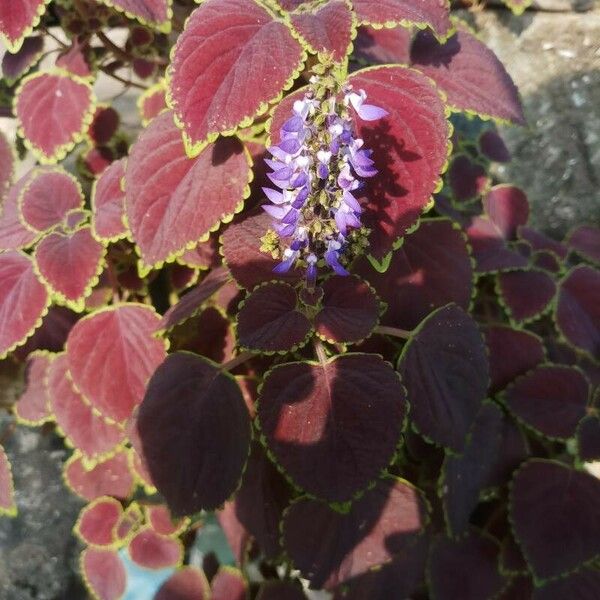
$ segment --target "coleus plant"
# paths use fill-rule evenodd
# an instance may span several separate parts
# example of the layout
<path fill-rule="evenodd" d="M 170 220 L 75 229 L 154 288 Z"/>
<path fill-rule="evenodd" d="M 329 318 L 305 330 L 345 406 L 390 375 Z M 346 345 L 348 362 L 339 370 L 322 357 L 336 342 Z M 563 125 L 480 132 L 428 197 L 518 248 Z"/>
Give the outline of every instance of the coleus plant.
<path fill-rule="evenodd" d="M 21 0 L 0 12 L 0 31 L 11 53 L 3 59 L 2 111 L 17 120 L 20 153 L 29 152 L 40 164 L 26 171 L 5 136 L 0 136 L 0 355 L 25 364 L 25 389 L 13 409 L 18 423 L 34 426 L 50 423 L 74 452 L 63 468 L 66 485 L 86 502 L 73 531 L 84 545 L 80 570 L 91 594 L 101 600 L 121 599 L 128 589 L 127 562 L 173 573 L 156 593 L 155 599 L 303 599 L 308 586 L 338 599 L 430 598 L 434 600 L 594 598 L 600 596 L 600 483 L 582 467 L 600 458 L 600 271 L 600 229 L 581 225 L 559 242 L 528 226 L 529 209 L 525 191 L 495 181 L 494 165 L 511 158 L 492 121 L 525 123 L 517 90 L 497 57 L 438 0 L 329 0 L 325 2 L 206 0 L 201 3 L 153 1 Z M 189 549 L 211 512 L 215 512 L 237 565 L 220 564 L 209 554 L 201 568 L 189 564 Z M 139 125 L 133 135 L 113 106 L 97 101 L 93 85 L 102 73 L 138 94 Z M 16 507 L 10 464 L 0 451 L 0 511 L 14 515 Z M 126 31 L 123 43 L 109 37 L 113 27 Z M 49 36 L 58 47 L 41 58 Z"/>

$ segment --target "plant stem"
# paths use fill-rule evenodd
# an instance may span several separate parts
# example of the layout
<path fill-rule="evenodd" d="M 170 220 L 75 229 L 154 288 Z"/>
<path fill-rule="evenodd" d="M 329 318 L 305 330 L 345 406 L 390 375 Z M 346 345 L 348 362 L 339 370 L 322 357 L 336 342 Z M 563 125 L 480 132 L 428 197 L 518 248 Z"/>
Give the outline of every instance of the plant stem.
<path fill-rule="evenodd" d="M 327 358 L 324 346 L 320 339 L 316 338 L 313 340 L 313 344 L 315 352 L 321 365 L 321 366 L 325 367 L 327 362 Z"/>
<path fill-rule="evenodd" d="M 405 339 L 409 339 L 413 333 L 407 330 L 402 329 L 388 326 L 379 326 L 375 328 L 374 332 L 383 335 L 389 335 L 400 338 Z"/>
<path fill-rule="evenodd" d="M 120 58 L 126 62 L 130 62 L 132 58 L 131 56 L 111 40 L 105 33 L 101 31 L 97 31 L 96 34 L 98 38 L 106 48 L 112 51 L 116 58 Z"/>
<path fill-rule="evenodd" d="M 230 371 L 252 358 L 255 354 L 249 351 L 246 351 L 239 354 L 227 362 L 222 364 L 220 368 L 223 370 Z"/>
<path fill-rule="evenodd" d="M 99 67 L 101 71 L 107 75 L 129 87 L 134 87 L 138 89 L 145 90 L 149 89 L 143 85 L 121 77 L 116 74 L 105 67 Z"/>

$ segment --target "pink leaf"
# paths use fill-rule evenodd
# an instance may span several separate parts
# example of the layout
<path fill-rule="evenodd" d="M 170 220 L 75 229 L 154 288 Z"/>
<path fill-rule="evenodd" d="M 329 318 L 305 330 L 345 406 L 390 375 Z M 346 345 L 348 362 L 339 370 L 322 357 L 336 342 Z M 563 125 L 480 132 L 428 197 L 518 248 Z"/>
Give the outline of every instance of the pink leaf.
<path fill-rule="evenodd" d="M 111 164 L 98 178 L 94 183 L 92 190 L 91 202 L 92 210 L 92 224 L 94 235 L 104 241 L 116 241 L 127 235 L 127 229 L 124 222 L 125 212 L 125 193 L 121 188 L 121 181 L 125 175 L 125 158 Z"/>
<path fill-rule="evenodd" d="M 99 0 L 109 6 L 146 25 L 164 33 L 169 33 L 171 30 L 171 19 L 172 13 L 171 8 L 171 2 L 168 0 Z"/>
<path fill-rule="evenodd" d="M 161 569 L 175 566 L 181 563 L 183 556 L 183 547 L 180 541 L 159 534 L 151 528 L 147 527 L 137 532 L 130 542 L 128 548 L 131 559 L 137 564 L 148 569 Z"/>
<path fill-rule="evenodd" d="M 32 229 L 27 228 L 21 221 L 21 217 L 18 205 L 18 200 L 21 193 L 25 187 L 31 175 L 31 171 L 18 180 L 9 190 L 7 195 L 3 203 L 0 207 L 0 251 L 13 250 L 17 250 L 28 247 L 36 241 L 40 234 Z"/>
<path fill-rule="evenodd" d="M 102 497 L 94 500 L 83 508 L 74 527 L 74 533 L 86 544 L 94 546 L 111 546 L 116 540 L 116 528 L 122 516 L 123 510 L 120 502 L 110 497 Z"/>
<path fill-rule="evenodd" d="M 80 566 L 83 578 L 88 588 L 98 600 L 120 600 L 125 593 L 127 582 L 127 576 L 124 565 L 117 553 L 113 551 L 92 548 L 88 548 L 81 553 L 80 562 Z"/>
<path fill-rule="evenodd" d="M 31 425 L 40 425 L 52 418 L 49 409 L 49 401 L 50 399 L 46 382 L 46 377 L 54 355 L 44 351 L 35 351 L 27 357 L 25 375 L 25 381 L 26 387 L 14 407 L 15 413 L 19 421 Z"/>
<path fill-rule="evenodd" d="M 16 52 L 20 49 L 24 39 L 37 24 L 45 11 L 48 0 L 10 0 L 10 2 L 2 2 L 0 5 L 0 38 L 7 46 L 10 52 Z"/>
<path fill-rule="evenodd" d="M 9 516 L 15 516 L 17 513 L 17 509 L 14 497 L 14 486 L 10 463 L 6 454 L 2 446 L 0 444 L 0 515 L 5 514 Z"/>

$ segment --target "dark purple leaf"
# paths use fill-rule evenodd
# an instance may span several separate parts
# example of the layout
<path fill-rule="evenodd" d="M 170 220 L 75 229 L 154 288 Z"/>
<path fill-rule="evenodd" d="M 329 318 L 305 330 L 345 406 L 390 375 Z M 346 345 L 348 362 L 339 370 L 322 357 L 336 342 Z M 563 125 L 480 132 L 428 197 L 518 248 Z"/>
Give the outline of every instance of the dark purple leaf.
<path fill-rule="evenodd" d="M 527 438 L 518 426 L 514 423 L 513 419 L 505 416 L 502 425 L 500 444 L 497 455 L 497 459 L 493 467 L 489 477 L 483 488 L 504 486 L 511 477 L 513 472 L 524 460 L 530 456 L 530 452 Z"/>
<path fill-rule="evenodd" d="M 586 259 L 596 264 L 600 264 L 600 227 L 589 225 L 581 225 L 571 232 L 568 238 L 567 242 L 570 248 L 575 251 Z"/>
<path fill-rule="evenodd" d="M 467 202 L 478 198 L 483 193 L 490 183 L 486 170 L 483 165 L 473 160 L 468 156 L 464 154 L 457 154 L 451 161 L 447 176 L 449 184 L 455 199 L 460 202 Z"/>
<path fill-rule="evenodd" d="M 25 38 L 21 47 L 18 52 L 14 54 L 6 51 L 2 59 L 2 73 L 4 78 L 9 82 L 14 82 L 27 73 L 40 59 L 43 53 L 44 45 L 44 38 L 41 36 L 34 36 Z"/>
<path fill-rule="evenodd" d="M 549 582 L 534 590 L 532 600 L 595 600 L 600 597 L 600 571 L 593 568 L 583 568 L 581 570 L 559 579 Z"/>
<path fill-rule="evenodd" d="M 256 600 L 307 600 L 307 598 L 303 591 L 301 584 L 290 581 L 282 581 L 268 580 L 262 584 L 258 593 Z"/>
<path fill-rule="evenodd" d="M 600 417 L 594 413 L 585 417 L 579 424 L 577 428 L 577 434 L 578 454 L 581 460 L 586 461 L 596 461 L 600 460 Z"/>
<path fill-rule="evenodd" d="M 526 322 L 541 316 L 549 307 L 556 293 L 556 285 L 552 277 L 544 271 L 533 269 L 519 269 L 498 274 L 498 291 L 502 302 L 511 320 L 520 323 Z"/>
<path fill-rule="evenodd" d="M 503 163 L 510 162 L 511 156 L 509 151 L 499 133 L 493 130 L 488 129 L 480 135 L 478 142 L 480 152 L 487 158 L 492 161 Z"/>
<path fill-rule="evenodd" d="M 517 228 L 517 233 L 519 238 L 527 242 L 532 247 L 534 251 L 543 250 L 548 250 L 554 252 L 561 260 L 565 259 L 568 253 L 568 248 L 563 244 L 530 227 L 522 225 Z"/>

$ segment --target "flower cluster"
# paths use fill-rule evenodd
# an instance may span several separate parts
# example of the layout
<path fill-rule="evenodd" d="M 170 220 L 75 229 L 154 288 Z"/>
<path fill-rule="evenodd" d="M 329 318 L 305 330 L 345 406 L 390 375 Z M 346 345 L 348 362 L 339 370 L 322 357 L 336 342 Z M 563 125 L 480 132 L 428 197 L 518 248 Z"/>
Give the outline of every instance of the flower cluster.
<path fill-rule="evenodd" d="M 355 135 L 351 110 L 355 111 L 362 120 L 373 121 L 388 115 L 386 110 L 366 103 L 365 90 L 354 91 L 351 86 L 344 86 L 340 95 L 319 85 L 319 79 L 313 77 L 311 90 L 293 104 L 293 115 L 281 127 L 279 144 L 268 148 L 272 158 L 265 159 L 271 172 L 267 175 L 276 188 L 262 188 L 270 203 L 263 206 L 264 210 L 274 218 L 273 228 L 276 235 L 266 236 L 265 248 L 281 258 L 282 262 L 275 267 L 274 272 L 284 273 L 294 266 L 306 268 L 307 282 L 311 288 L 317 279 L 318 267 L 327 265 L 340 275 L 349 274 L 344 266 L 350 257 L 348 251 L 351 245 L 366 246 L 366 233 L 360 221 L 362 208 L 354 194 L 363 186 L 362 179 L 375 176 L 377 172 L 371 157 L 372 151 L 365 148 L 363 140 Z"/>

